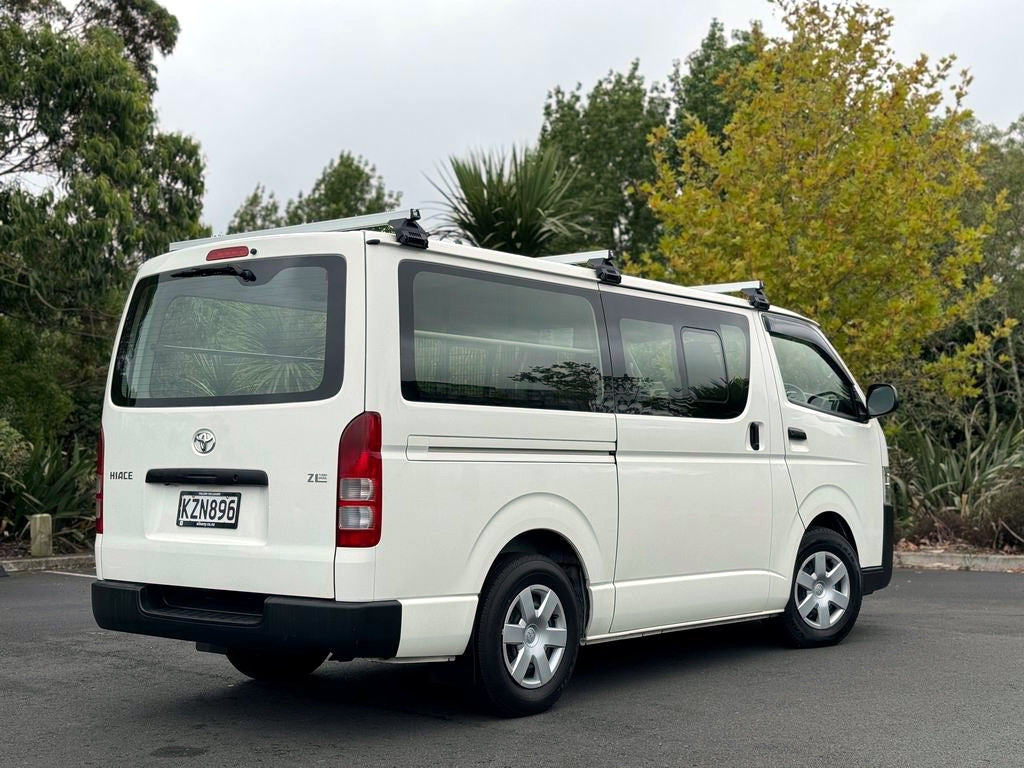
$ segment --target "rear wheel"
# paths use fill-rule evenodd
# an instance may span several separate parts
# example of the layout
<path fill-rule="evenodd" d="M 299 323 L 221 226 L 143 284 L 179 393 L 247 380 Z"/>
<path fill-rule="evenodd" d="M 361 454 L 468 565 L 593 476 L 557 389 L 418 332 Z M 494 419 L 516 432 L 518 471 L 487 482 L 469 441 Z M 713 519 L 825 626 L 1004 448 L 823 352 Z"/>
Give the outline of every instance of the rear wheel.
<path fill-rule="evenodd" d="M 228 651 L 226 655 L 231 664 L 240 672 L 256 680 L 265 681 L 282 682 L 306 677 L 315 671 L 327 657 L 327 652 L 319 650 L 252 649 L 234 648 Z"/>
<path fill-rule="evenodd" d="M 862 599 L 862 579 L 857 555 L 848 541 L 838 533 L 827 528 L 811 527 L 805 533 L 796 559 L 794 576 L 787 605 L 781 619 L 781 625 L 788 641 L 798 647 L 811 647 L 835 644 L 842 640 L 852 628 L 858 616 Z"/>
<path fill-rule="evenodd" d="M 482 599 L 475 640 L 481 691 L 500 715 L 515 717 L 539 713 L 551 707 L 562 693 L 573 671 L 579 647 L 579 602 L 569 578 L 552 560 L 538 555 L 525 555 L 506 561 L 489 584 Z"/>

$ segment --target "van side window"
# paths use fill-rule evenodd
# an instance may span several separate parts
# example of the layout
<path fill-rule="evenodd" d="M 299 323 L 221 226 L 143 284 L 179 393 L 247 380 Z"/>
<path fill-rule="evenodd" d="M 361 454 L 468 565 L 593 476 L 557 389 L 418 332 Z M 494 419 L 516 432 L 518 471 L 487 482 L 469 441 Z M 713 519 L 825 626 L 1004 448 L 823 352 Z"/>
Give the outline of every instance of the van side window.
<path fill-rule="evenodd" d="M 837 370 L 829 355 L 808 340 L 772 333 L 771 338 L 788 400 L 792 403 L 822 411 L 853 417 L 859 416 L 858 401 L 851 383 L 841 371 Z"/>
<path fill-rule="evenodd" d="M 635 383 L 637 399 L 648 409 L 665 410 L 671 409 L 671 400 L 678 397 L 682 390 L 682 380 L 674 328 L 672 324 L 625 318 L 620 321 L 620 333 L 627 376 Z"/>
<path fill-rule="evenodd" d="M 402 388 L 404 399 L 415 401 L 582 411 L 604 411 L 606 341 L 598 328 L 604 326 L 596 292 L 476 271 L 406 261 L 399 266 Z"/>
<path fill-rule="evenodd" d="M 645 415 L 724 419 L 737 417 L 746 407 L 749 384 L 749 320 L 741 314 L 617 294 L 606 294 L 603 298 L 609 322 L 609 341 L 611 345 L 613 376 L 610 388 L 615 397 L 618 412 Z"/>
<path fill-rule="evenodd" d="M 682 338 L 688 385 L 695 402 L 724 403 L 728 398 L 726 363 L 722 339 L 716 331 L 684 328 L 682 332 Z"/>

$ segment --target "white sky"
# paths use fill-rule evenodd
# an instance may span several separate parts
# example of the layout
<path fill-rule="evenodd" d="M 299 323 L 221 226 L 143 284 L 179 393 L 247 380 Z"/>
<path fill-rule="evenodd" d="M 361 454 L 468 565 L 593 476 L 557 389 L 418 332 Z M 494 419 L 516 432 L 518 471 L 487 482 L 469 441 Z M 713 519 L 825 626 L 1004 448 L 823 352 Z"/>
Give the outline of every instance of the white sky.
<path fill-rule="evenodd" d="M 539 132 L 546 93 L 557 84 L 567 89 L 582 81 L 585 93 L 609 70 L 624 71 L 636 57 L 647 80 L 665 80 L 675 59 L 682 59 L 698 46 L 714 16 L 730 31 L 761 18 L 770 34 L 780 32 L 776 10 L 764 0 L 477 0 L 360 1 L 300 0 L 161 0 L 178 18 L 182 28 L 174 54 L 159 63 L 159 91 L 156 101 L 162 128 L 187 133 L 200 142 L 207 163 L 204 220 L 220 234 L 244 197 L 261 181 L 283 201 L 310 187 L 328 161 L 345 149 L 374 163 L 389 189 L 403 192 L 402 206 L 436 210 L 439 195 L 428 182 L 450 155 L 535 142 Z M 909 61 L 922 51 L 934 59 L 953 52 L 975 77 L 968 102 L 981 120 L 1004 128 L 1024 111 L 1024 4 L 1017 0 L 891 0 L 879 3 L 895 13 L 893 45 L 899 57 Z"/>

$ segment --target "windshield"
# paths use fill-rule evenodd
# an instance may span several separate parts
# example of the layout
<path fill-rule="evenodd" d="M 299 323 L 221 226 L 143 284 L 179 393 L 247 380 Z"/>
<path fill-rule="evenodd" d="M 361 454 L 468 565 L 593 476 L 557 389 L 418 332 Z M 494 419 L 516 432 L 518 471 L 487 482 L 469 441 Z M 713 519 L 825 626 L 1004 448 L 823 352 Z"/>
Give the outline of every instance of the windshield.
<path fill-rule="evenodd" d="M 345 264 L 339 256 L 308 256 L 253 260 L 240 265 L 210 265 L 165 273 L 140 280 L 134 292 L 117 352 L 111 393 L 114 404 L 125 406 L 163 406 L 245 404 L 314 400 L 331 396 L 340 389 L 343 365 Z"/>

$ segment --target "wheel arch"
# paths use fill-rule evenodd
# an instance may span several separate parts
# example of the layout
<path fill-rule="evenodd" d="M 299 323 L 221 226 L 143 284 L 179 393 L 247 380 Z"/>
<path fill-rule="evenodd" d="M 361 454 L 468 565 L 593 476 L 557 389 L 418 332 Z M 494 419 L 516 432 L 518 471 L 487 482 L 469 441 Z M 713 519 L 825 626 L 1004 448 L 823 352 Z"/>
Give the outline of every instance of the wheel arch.
<path fill-rule="evenodd" d="M 835 485 L 824 485 L 817 488 L 804 499 L 799 508 L 799 519 L 804 523 L 803 530 L 799 532 L 798 540 L 790 542 L 790 548 L 794 557 L 799 546 L 799 540 L 807 529 L 813 526 L 828 528 L 843 536 L 850 544 L 860 560 L 862 550 L 865 527 L 861 512 L 845 490 Z"/>
<path fill-rule="evenodd" d="M 849 542 L 855 553 L 859 554 L 856 538 L 850 525 L 842 515 L 834 511 L 826 511 L 820 513 L 810 521 L 807 528 L 814 527 L 820 527 L 832 530 L 842 536 Z"/>
<path fill-rule="evenodd" d="M 494 513 L 480 532 L 467 558 L 467 574 L 472 581 L 470 588 L 478 594 L 483 593 L 497 563 L 510 555 L 534 552 L 548 557 L 565 568 L 578 594 L 581 613 L 581 626 L 586 632 L 594 618 L 603 626 L 610 621 L 613 603 L 611 585 L 616 542 L 599 538 L 593 522 L 578 506 L 562 496 L 546 493 L 529 493 L 512 500 Z"/>
<path fill-rule="evenodd" d="M 588 625 L 591 609 L 587 586 L 589 582 L 586 566 L 580 554 L 568 539 L 560 533 L 549 529 L 532 529 L 521 533 L 507 543 L 496 555 L 481 586 L 481 593 L 485 591 L 502 561 L 511 556 L 523 554 L 537 554 L 547 557 L 557 564 L 567 575 L 575 590 L 579 604 L 581 619 L 580 623 L 581 631 Z"/>

